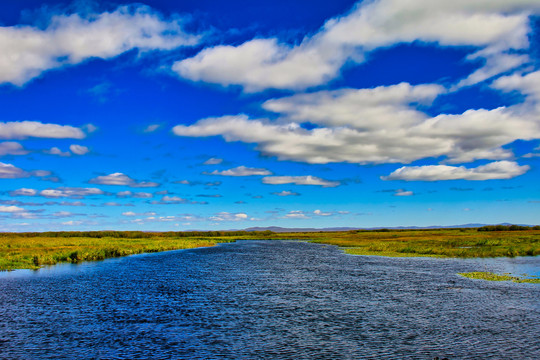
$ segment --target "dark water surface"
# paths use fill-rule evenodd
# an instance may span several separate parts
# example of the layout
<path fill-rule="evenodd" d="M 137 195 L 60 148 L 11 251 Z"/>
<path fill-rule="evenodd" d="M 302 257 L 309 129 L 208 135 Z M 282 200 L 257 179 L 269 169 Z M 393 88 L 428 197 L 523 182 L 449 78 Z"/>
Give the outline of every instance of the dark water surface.
<path fill-rule="evenodd" d="M 481 270 L 528 269 L 536 272 L 540 267 L 540 258 L 469 260 L 414 258 L 388 258 L 345 255 L 335 247 L 298 242 L 268 241 L 241 241 L 210 248 L 134 256 L 78 265 L 60 265 L 34 272 L 20 271 L 0 274 L 0 359 L 363 359 L 431 359 L 436 356 L 452 359 L 540 359 L 540 285 L 472 280 L 457 276 L 458 272 Z"/>

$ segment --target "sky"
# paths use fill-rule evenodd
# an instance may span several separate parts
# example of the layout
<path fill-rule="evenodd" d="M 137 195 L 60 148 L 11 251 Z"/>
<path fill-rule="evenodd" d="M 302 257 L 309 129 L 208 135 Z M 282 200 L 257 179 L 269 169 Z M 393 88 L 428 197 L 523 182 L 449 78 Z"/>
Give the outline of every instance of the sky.
<path fill-rule="evenodd" d="M 473 223 L 540 224 L 540 2 L 536 0 L 381 0 L 367 1 L 199 0 L 87 1 L 7 0 L 0 3 L 0 231 L 148 230 L 152 231 L 217 230 L 272 226 L 322 228 L 336 227 L 446 226 Z"/>

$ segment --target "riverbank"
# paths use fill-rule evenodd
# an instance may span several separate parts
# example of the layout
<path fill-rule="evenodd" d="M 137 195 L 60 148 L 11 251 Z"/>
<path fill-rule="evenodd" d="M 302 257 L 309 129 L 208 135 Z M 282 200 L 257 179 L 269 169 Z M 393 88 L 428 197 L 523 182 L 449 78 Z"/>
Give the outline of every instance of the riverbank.
<path fill-rule="evenodd" d="M 396 257 L 426 256 L 433 257 L 452 257 L 463 258 L 533 256 L 540 255 L 540 230 L 496 231 L 480 231 L 474 228 L 468 229 L 392 230 L 358 230 L 343 232 L 274 233 L 270 231 L 252 232 L 241 231 L 225 232 L 221 231 L 201 232 L 173 232 L 153 233 L 126 231 L 25 233 L 0 233 L 0 270 L 27 269 L 36 269 L 43 265 L 51 265 L 64 262 L 75 263 L 82 261 L 91 261 L 142 253 L 213 246 L 219 243 L 255 239 L 280 240 L 302 240 L 338 246 L 347 253 L 355 255 L 372 255 Z"/>

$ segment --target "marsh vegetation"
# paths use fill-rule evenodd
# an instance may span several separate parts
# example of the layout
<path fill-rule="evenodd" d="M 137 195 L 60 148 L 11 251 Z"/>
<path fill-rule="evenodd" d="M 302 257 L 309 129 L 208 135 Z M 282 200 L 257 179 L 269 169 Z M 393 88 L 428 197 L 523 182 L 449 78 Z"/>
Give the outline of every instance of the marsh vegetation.
<path fill-rule="evenodd" d="M 348 254 L 405 257 L 415 256 L 472 258 L 477 257 L 500 257 L 535 256 L 540 254 L 540 230 L 531 229 L 491 229 L 487 231 L 473 228 L 469 229 L 392 230 L 358 230 L 343 232 L 312 232 L 274 233 L 270 231 L 249 232 L 245 231 L 177 232 L 147 232 L 125 231 L 23 233 L 0 233 L 0 270 L 8 270 L 24 268 L 35 269 L 43 265 L 51 265 L 62 262 L 76 263 L 82 261 L 91 261 L 142 253 L 212 246 L 222 242 L 252 239 L 285 240 L 302 240 L 338 246 Z"/>
<path fill-rule="evenodd" d="M 506 273 L 502 275 L 490 272 L 470 272 L 466 273 L 459 273 L 459 275 L 469 278 L 474 279 L 478 279 L 490 281 L 510 281 L 518 283 L 536 283 L 540 284 L 540 278 L 536 277 L 528 277 L 527 273 L 522 276 L 517 276 L 510 274 Z"/>

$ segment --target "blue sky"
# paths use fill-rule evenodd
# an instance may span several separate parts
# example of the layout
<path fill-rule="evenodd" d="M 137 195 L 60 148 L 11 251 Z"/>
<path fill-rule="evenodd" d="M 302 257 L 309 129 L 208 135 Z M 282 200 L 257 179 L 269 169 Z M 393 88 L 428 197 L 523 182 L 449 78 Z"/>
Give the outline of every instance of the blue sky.
<path fill-rule="evenodd" d="M 199 229 L 238 229 L 261 226 L 308 227 L 362 227 L 421 226 L 505 222 L 539 225 L 540 204 L 539 165 L 540 149 L 540 3 L 536 0 L 455 0 L 451 2 L 385 0 L 371 1 L 140 1 L 46 1 L 22 0 L 1 2 L 0 11 L 0 231 L 97 230 L 105 229 L 161 231 Z"/>

